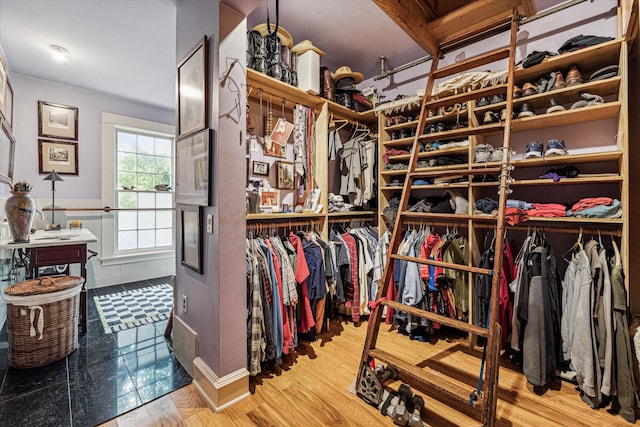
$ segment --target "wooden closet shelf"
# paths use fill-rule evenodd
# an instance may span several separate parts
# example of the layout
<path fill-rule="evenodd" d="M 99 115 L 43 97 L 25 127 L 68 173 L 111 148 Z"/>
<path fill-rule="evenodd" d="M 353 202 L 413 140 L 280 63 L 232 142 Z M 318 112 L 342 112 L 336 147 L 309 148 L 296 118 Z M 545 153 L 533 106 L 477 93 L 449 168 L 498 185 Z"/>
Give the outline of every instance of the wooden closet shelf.
<path fill-rule="evenodd" d="M 437 109 L 437 107 L 454 105 L 460 103 L 478 99 L 482 97 L 487 97 L 499 94 L 505 94 L 507 89 L 507 84 L 500 84 L 475 90 L 464 92 L 454 95 L 437 99 L 430 101 L 426 104 L 426 108 L 431 109 Z"/>
<path fill-rule="evenodd" d="M 518 68 L 514 70 L 514 78 L 517 83 L 522 82 L 532 81 L 538 78 L 542 74 L 553 71 L 567 71 L 571 65 L 577 65 L 584 71 L 591 72 L 608 65 L 619 65 L 620 50 L 623 39 L 617 39 L 593 46 L 560 55 L 553 56 L 548 58 L 537 65 L 529 68 Z"/>
<path fill-rule="evenodd" d="M 530 130 L 575 124 L 617 117 L 620 110 L 621 104 L 618 100 L 598 105 L 546 114 L 542 114 L 530 117 L 516 119 L 511 122 L 513 132 L 520 132 Z"/>
<path fill-rule="evenodd" d="M 282 99 L 294 103 L 298 103 L 313 108 L 319 107 L 326 103 L 330 112 L 341 118 L 344 118 L 365 124 L 372 125 L 376 123 L 376 117 L 373 109 L 363 113 L 359 113 L 345 107 L 330 100 L 323 98 L 316 94 L 304 91 L 294 86 L 285 83 L 247 67 L 247 85 L 253 88 L 250 94 L 252 98 L 258 98 L 260 89 L 263 89 L 263 101 L 267 95 L 272 97 L 274 105 L 280 105 Z"/>
<path fill-rule="evenodd" d="M 536 108 L 539 106 L 546 106 L 546 103 L 549 98 L 555 98 L 559 101 L 566 104 L 573 103 L 581 99 L 579 94 L 585 92 L 602 96 L 618 95 L 621 79 L 620 75 L 604 80 L 600 80 L 567 87 L 537 94 L 521 97 L 514 100 L 513 104 L 518 106 L 523 103 L 528 103 Z"/>
<path fill-rule="evenodd" d="M 270 214 L 246 214 L 246 221 L 252 221 L 275 220 L 287 220 L 310 219 L 318 219 L 325 216 L 325 213 L 274 213 Z"/>
<path fill-rule="evenodd" d="M 513 186 L 545 186 L 568 185 L 576 185 L 598 183 L 607 183 L 622 182 L 623 178 L 617 174 L 604 174 L 583 174 L 573 178 L 562 178 L 556 182 L 551 179 L 531 179 L 515 180 L 508 185 Z M 500 184 L 497 182 L 479 182 L 470 184 L 473 187 L 496 187 Z"/>

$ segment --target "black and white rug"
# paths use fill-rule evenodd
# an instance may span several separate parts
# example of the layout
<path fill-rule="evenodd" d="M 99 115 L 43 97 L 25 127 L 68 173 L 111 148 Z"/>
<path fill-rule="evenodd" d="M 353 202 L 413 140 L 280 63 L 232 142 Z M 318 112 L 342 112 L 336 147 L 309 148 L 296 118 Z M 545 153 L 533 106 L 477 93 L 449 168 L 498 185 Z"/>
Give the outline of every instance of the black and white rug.
<path fill-rule="evenodd" d="M 106 333 L 116 332 L 167 319 L 173 306 L 173 288 L 169 283 L 144 288 L 93 297 Z"/>

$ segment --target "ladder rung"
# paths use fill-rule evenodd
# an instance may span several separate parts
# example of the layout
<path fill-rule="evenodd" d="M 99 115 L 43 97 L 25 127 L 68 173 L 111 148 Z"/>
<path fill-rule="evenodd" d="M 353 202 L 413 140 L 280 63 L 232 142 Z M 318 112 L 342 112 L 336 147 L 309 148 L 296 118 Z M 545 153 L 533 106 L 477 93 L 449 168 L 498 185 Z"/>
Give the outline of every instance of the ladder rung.
<path fill-rule="evenodd" d="M 498 94 L 506 94 L 507 86 L 506 84 L 500 84 L 466 92 L 437 99 L 427 101 L 426 108 L 431 109 L 436 109 L 441 106 L 448 106 L 474 99 L 478 99 L 482 97 L 489 97 Z"/>
<path fill-rule="evenodd" d="M 444 77 L 479 67 L 483 65 L 498 61 L 509 57 L 511 51 L 510 47 L 504 47 L 499 49 L 498 49 L 458 62 L 442 68 L 435 71 L 432 76 L 433 79 L 440 79 Z"/>
<path fill-rule="evenodd" d="M 384 300 L 383 304 L 399 311 L 414 315 L 418 317 L 433 321 L 475 335 L 483 337 L 488 337 L 489 333 L 488 329 L 459 320 L 450 318 L 442 315 L 390 300 Z"/>
<path fill-rule="evenodd" d="M 438 141 L 446 140 L 454 140 L 466 136 L 502 132 L 504 128 L 504 121 L 495 123 L 473 127 L 465 127 L 452 130 L 419 135 L 417 139 L 421 142 L 440 140 Z"/>
<path fill-rule="evenodd" d="M 486 275 L 493 275 L 493 270 L 459 264 L 449 263 L 439 261 L 420 258 L 407 256 L 396 254 L 389 255 L 394 259 L 402 260 L 403 261 L 414 262 L 422 264 L 429 265 L 451 269 L 459 270 L 474 273 Z"/>
<path fill-rule="evenodd" d="M 410 173 L 410 178 L 435 177 L 437 176 L 458 175 L 482 175 L 496 173 L 501 173 L 502 171 L 501 167 L 484 167 L 486 168 L 464 169 L 449 169 L 433 170 L 429 170 L 429 168 L 419 168 L 414 171 Z"/>
<path fill-rule="evenodd" d="M 398 358 L 387 352 L 376 348 L 369 351 L 370 356 L 387 364 L 390 364 L 398 369 L 400 380 L 409 384 L 417 384 L 422 391 L 429 394 L 433 392 L 447 396 L 446 402 L 468 403 L 469 397 L 474 388 L 468 384 L 463 385 L 453 382 L 444 374 L 429 368 L 418 367 Z M 478 396 L 478 400 L 474 401 L 473 409 L 477 409 L 481 408 L 482 396 Z"/>

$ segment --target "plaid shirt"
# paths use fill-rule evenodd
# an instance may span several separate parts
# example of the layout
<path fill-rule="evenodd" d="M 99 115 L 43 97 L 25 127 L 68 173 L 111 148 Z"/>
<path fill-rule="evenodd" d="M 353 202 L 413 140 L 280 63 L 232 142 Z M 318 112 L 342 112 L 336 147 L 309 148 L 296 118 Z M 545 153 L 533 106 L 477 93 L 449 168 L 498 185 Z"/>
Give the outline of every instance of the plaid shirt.
<path fill-rule="evenodd" d="M 254 254 L 251 242 L 247 238 L 246 245 L 247 279 L 250 292 L 251 301 L 250 306 L 249 348 L 250 350 L 248 363 L 250 375 L 254 376 L 261 372 L 260 363 L 264 354 L 263 336 L 262 334 L 264 322 L 262 308 L 262 303 L 258 270 L 259 269 L 257 258 Z"/>
<path fill-rule="evenodd" d="M 296 305 L 298 302 L 298 296 L 296 286 L 295 274 L 286 251 L 280 238 L 278 236 L 271 238 L 271 242 L 275 248 L 276 248 L 280 263 L 283 287 L 283 301 L 285 306 L 292 305 Z"/>
<path fill-rule="evenodd" d="M 253 240 L 253 246 L 259 268 L 258 267 L 259 280 L 262 285 L 260 287 L 262 294 L 263 325 L 265 337 L 265 347 L 262 360 L 269 360 L 275 358 L 276 353 L 272 329 L 271 308 L 271 302 L 267 295 L 267 288 L 271 289 L 271 280 L 269 270 L 265 256 L 256 240 Z"/>

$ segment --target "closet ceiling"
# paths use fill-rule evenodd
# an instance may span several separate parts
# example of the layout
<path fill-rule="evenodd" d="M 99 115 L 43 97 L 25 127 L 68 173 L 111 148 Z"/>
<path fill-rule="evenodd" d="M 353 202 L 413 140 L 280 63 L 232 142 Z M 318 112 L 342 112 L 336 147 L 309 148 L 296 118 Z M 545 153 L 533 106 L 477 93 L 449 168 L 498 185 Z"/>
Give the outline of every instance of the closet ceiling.
<path fill-rule="evenodd" d="M 12 72 L 28 75 L 52 81 L 99 91 L 166 108 L 175 108 L 175 21 L 177 0 L 0 0 L 0 39 Z M 370 78 L 380 73 L 379 56 L 387 57 L 387 69 L 395 68 L 431 53 L 439 41 L 454 38 L 473 26 L 477 20 L 504 13 L 517 5 L 522 14 L 529 15 L 559 4 L 562 0 L 378 0 L 280 0 L 280 25 L 291 33 L 295 43 L 308 39 L 327 53 L 320 63 L 333 69 L 346 65 Z M 275 21 L 275 0 L 222 0 L 227 4 L 248 15 L 249 27 L 265 22 L 268 4 L 271 20 Z M 49 47 L 52 43 L 62 46 L 69 50 L 67 62 L 54 62 Z"/>

